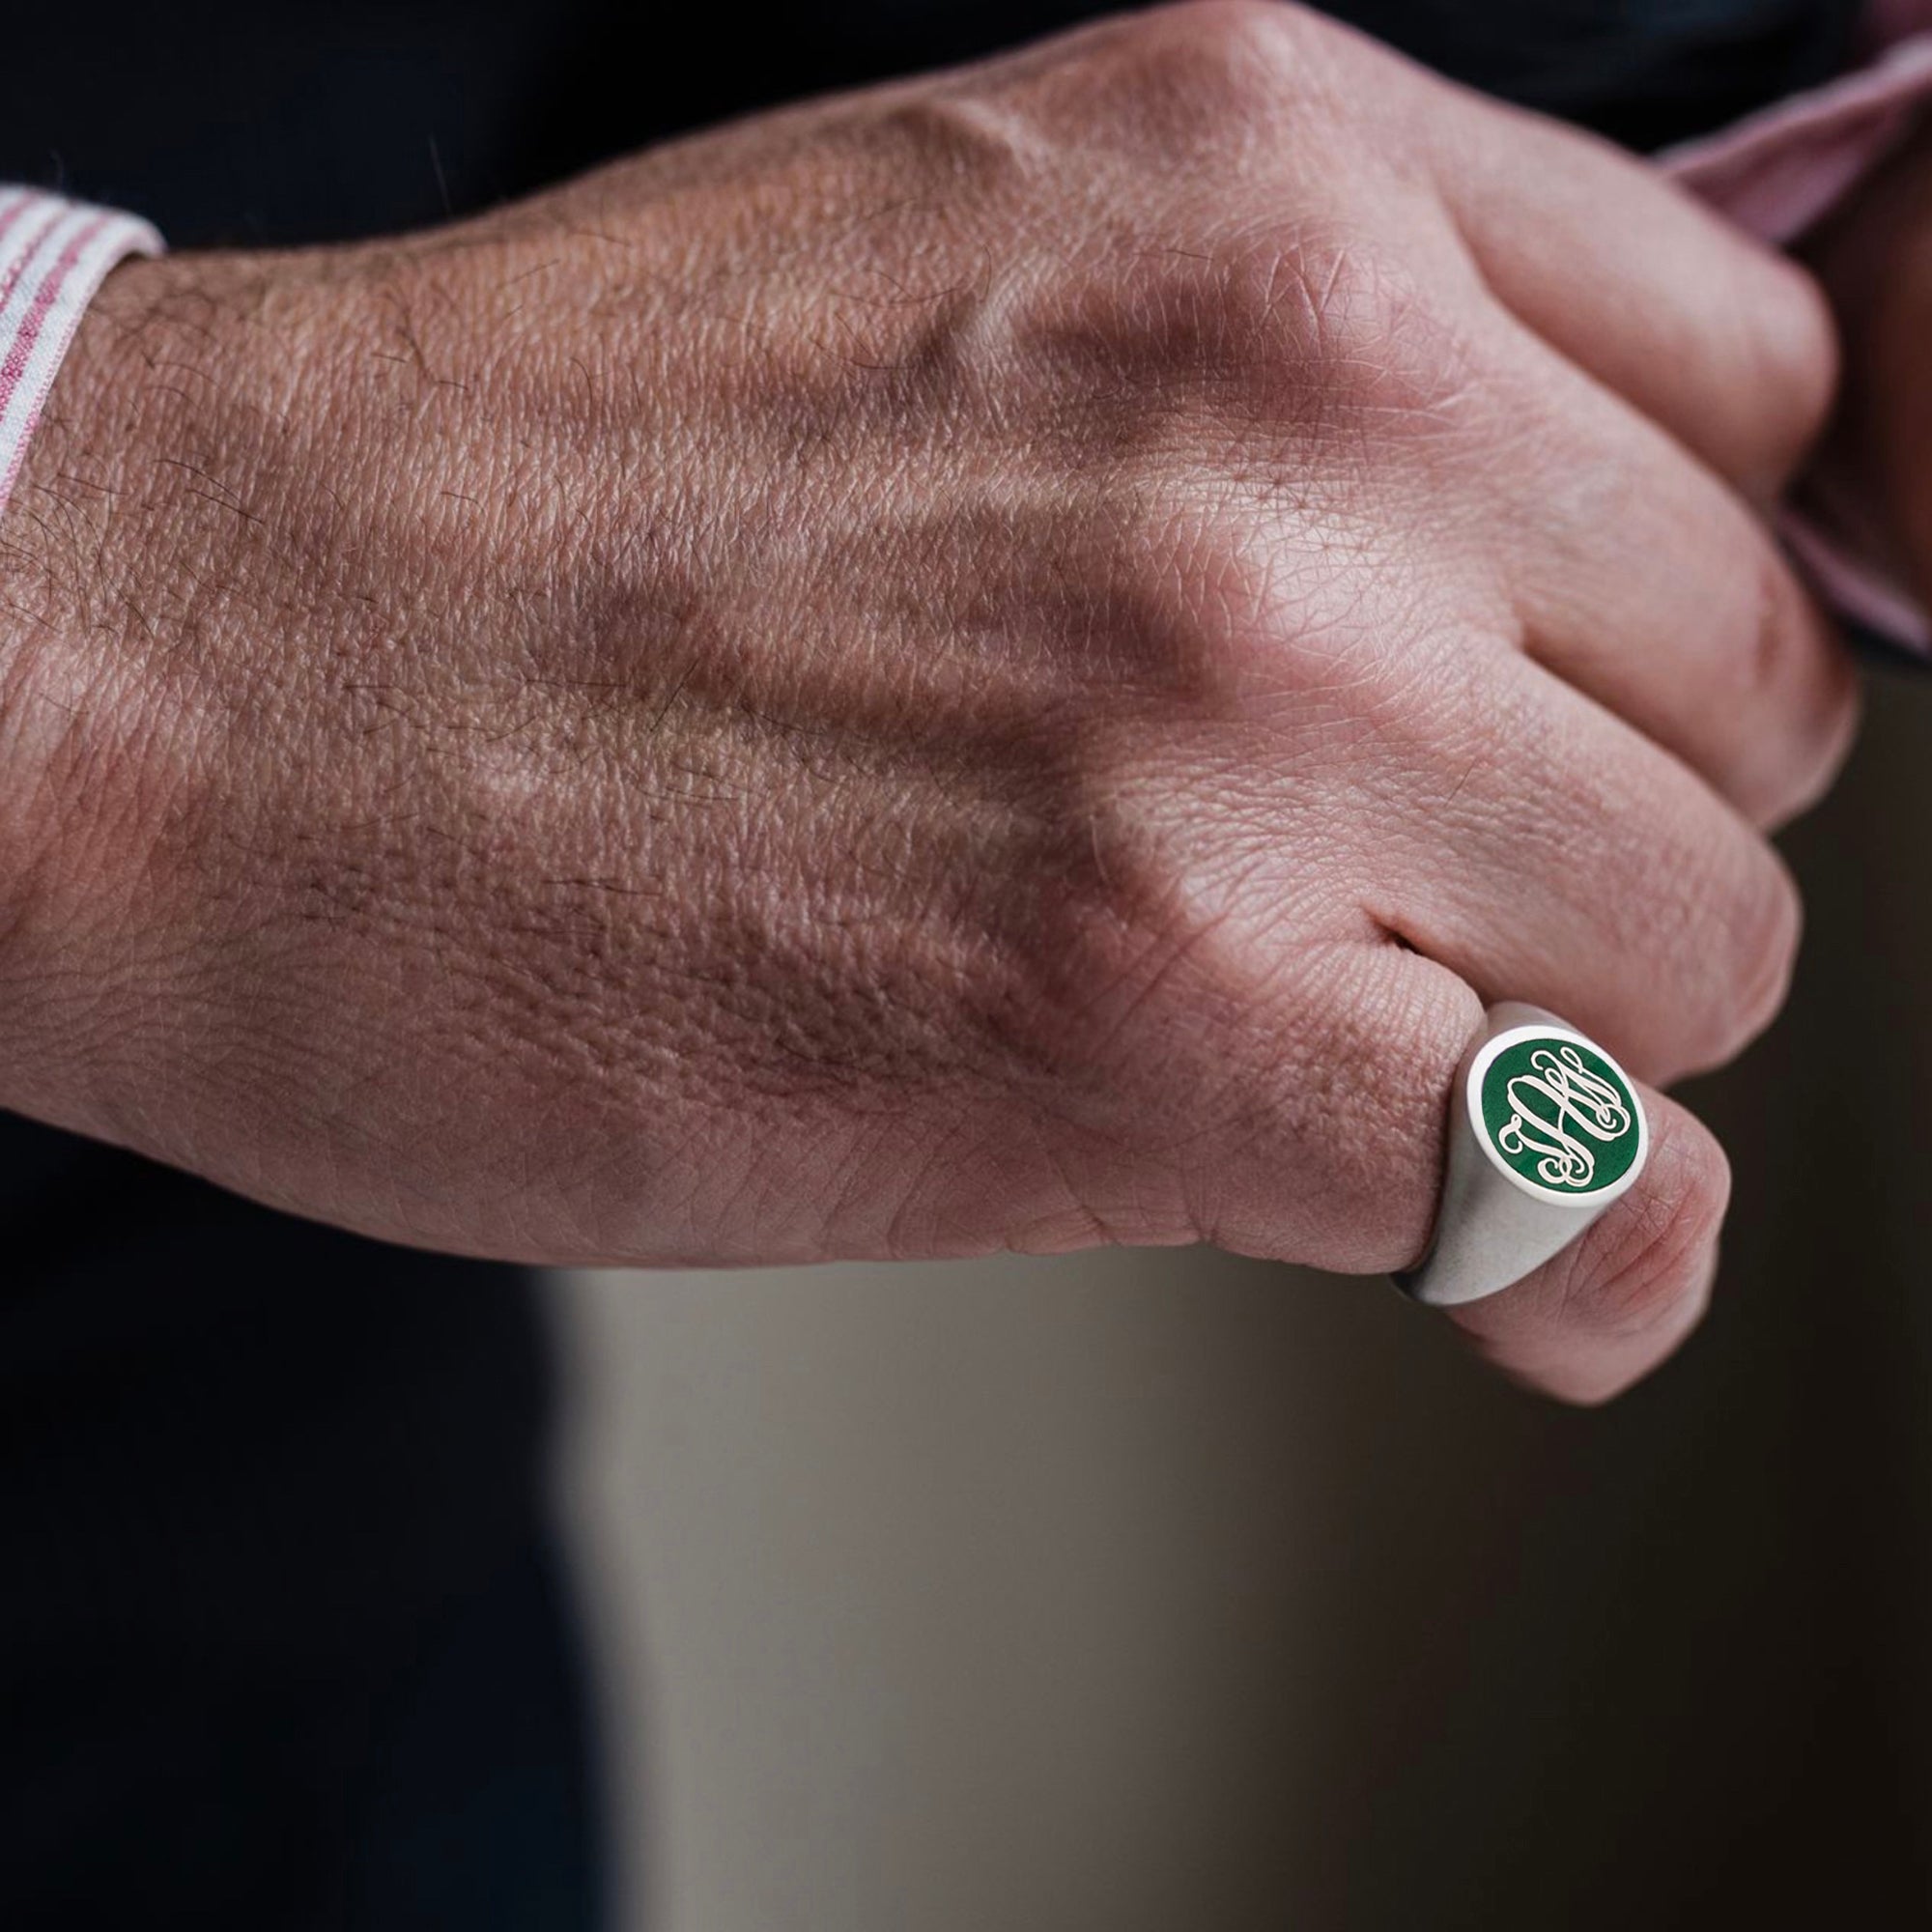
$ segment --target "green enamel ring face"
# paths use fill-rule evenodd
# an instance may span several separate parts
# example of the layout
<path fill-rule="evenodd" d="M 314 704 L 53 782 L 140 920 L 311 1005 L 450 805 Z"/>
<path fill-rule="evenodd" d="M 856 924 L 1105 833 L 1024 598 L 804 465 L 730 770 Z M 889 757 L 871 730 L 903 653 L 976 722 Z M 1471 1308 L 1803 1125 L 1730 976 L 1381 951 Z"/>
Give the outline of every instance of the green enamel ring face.
<path fill-rule="evenodd" d="M 1642 1107 L 1626 1074 L 1606 1053 L 1583 1037 L 1558 1026 L 1533 1025 L 1512 1028 L 1487 1042 L 1472 1062 L 1465 1088 L 1472 1127 L 1488 1159 L 1523 1191 L 1542 1201 L 1598 1208 L 1626 1191 L 1640 1174 L 1648 1149 L 1648 1130 Z"/>

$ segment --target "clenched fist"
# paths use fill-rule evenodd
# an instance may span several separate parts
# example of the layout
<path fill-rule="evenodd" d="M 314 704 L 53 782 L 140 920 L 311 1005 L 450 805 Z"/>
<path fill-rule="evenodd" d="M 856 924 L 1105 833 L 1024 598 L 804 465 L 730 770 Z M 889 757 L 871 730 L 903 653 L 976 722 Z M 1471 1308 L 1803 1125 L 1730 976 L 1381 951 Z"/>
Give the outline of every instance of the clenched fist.
<path fill-rule="evenodd" d="M 1759 833 L 1814 796 L 1848 740 L 1849 679 L 1757 519 L 1810 440 L 1833 379 L 1828 323 L 1809 283 L 1595 141 L 1479 100 L 1296 8 L 1215 3 L 1121 18 L 995 63 L 746 122 L 444 232 L 336 251 L 190 257 L 121 270 L 82 333 L 0 537 L 0 1103 L 136 1148 L 278 1205 L 405 1241 L 545 1262 L 749 1263 L 1196 1241 L 1352 1271 L 1411 1264 L 1432 1231 L 1450 1074 L 1488 999 L 1549 1006 L 1659 1082 L 1734 1054 L 1777 1006 L 1799 923 L 1790 883 Z M 1539 1276 L 1462 1318 L 1516 1372 L 1577 1398 L 1607 1394 L 1665 1351 L 1702 1303 L 1726 1179 L 1702 1128 L 1656 1094 L 1646 1180 Z"/>

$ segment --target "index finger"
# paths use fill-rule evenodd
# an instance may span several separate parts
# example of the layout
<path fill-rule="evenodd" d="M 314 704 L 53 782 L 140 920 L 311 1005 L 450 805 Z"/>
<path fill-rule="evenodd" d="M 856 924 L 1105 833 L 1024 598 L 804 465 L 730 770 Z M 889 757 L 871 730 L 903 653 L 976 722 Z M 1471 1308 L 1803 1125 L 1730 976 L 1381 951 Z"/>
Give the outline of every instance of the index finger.
<path fill-rule="evenodd" d="M 1587 133 L 1484 101 L 1480 115 L 1444 117 L 1435 166 L 1437 187 L 1497 299 L 1564 355 L 1662 426 L 1745 496 L 1766 506 L 1780 494 L 1820 434 L 1838 378 L 1835 335 L 1824 298 L 1809 274 L 1702 205 L 1650 165 Z"/>

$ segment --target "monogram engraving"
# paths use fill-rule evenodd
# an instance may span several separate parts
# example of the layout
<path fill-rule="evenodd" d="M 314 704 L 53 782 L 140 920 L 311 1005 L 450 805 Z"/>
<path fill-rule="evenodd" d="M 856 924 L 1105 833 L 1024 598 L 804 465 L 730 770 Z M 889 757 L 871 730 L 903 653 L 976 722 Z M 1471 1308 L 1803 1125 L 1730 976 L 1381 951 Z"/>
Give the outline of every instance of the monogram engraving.
<path fill-rule="evenodd" d="M 1534 1159 L 1537 1176 L 1546 1186 L 1582 1191 L 1594 1186 L 1600 1149 L 1621 1141 L 1634 1124 L 1632 1109 L 1616 1087 L 1588 1068 L 1574 1046 L 1554 1043 L 1538 1047 L 1530 1056 L 1530 1067 L 1506 1081 L 1508 1120 L 1495 1133 L 1496 1144 L 1505 1153 Z"/>

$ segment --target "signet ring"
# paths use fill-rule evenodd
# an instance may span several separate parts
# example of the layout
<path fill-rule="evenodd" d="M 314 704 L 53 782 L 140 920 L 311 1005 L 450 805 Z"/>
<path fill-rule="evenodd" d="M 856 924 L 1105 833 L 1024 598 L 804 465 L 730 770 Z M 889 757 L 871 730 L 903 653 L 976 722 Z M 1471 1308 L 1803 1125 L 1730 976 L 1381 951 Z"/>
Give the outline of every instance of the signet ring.
<path fill-rule="evenodd" d="M 1649 1151 L 1649 1128 L 1634 1084 L 1610 1055 L 1589 1038 L 1540 1009 L 1510 1001 L 1489 1009 L 1458 1069 L 1451 1104 L 1444 1183 L 1432 1248 L 1418 1266 L 1395 1277 L 1398 1287 L 1418 1301 L 1443 1308 L 1481 1299 L 1517 1283 L 1565 1248 L 1637 1181 Z"/>

